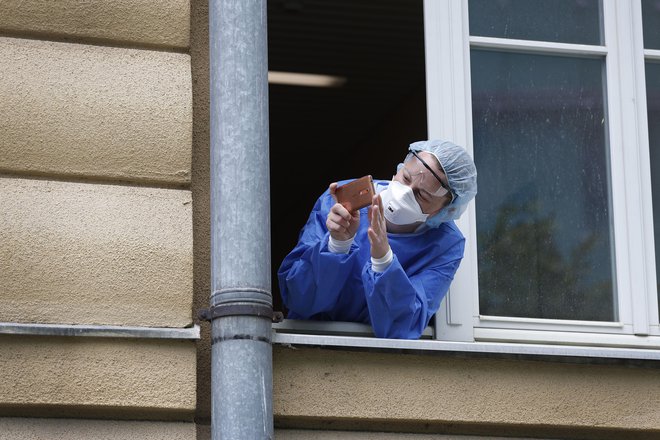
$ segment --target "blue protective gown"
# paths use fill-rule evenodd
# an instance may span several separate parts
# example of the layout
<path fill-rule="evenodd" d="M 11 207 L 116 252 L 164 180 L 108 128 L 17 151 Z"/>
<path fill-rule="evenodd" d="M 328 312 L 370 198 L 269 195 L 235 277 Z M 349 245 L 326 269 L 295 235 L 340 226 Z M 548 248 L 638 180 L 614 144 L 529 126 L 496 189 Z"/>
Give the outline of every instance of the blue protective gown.
<path fill-rule="evenodd" d="M 328 249 L 329 232 L 326 227 L 327 216 L 335 201 L 327 190 L 316 202 L 306 224 L 300 233 L 297 245 L 284 259 L 278 271 L 279 286 L 283 301 L 289 311 L 287 317 L 293 319 L 347 321 L 371 324 L 376 337 L 410 339 L 419 338 L 446 294 L 464 253 L 464 237 L 453 222 L 442 223 L 438 228 L 425 228 L 420 232 L 405 234 L 388 233 L 389 243 L 394 255 L 393 261 L 383 273 L 372 271 L 369 240 L 367 234 L 368 225 L 367 208 L 360 210 L 360 226 L 348 254 L 334 253 Z M 376 184 L 387 185 L 389 181 L 377 181 Z"/>

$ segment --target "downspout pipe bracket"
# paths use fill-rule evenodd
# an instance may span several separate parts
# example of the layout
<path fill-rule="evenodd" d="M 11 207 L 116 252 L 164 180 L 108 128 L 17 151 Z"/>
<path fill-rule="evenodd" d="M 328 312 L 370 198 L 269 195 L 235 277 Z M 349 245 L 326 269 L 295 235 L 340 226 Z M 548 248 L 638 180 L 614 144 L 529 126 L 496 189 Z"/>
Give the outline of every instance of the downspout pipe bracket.
<path fill-rule="evenodd" d="M 228 316 L 252 316 L 269 318 L 273 323 L 281 322 L 283 319 L 283 313 L 278 311 L 273 311 L 271 306 L 260 304 L 236 304 L 231 303 L 216 305 L 207 309 L 201 309 L 198 313 L 198 318 L 201 320 L 211 322 L 218 318 Z"/>

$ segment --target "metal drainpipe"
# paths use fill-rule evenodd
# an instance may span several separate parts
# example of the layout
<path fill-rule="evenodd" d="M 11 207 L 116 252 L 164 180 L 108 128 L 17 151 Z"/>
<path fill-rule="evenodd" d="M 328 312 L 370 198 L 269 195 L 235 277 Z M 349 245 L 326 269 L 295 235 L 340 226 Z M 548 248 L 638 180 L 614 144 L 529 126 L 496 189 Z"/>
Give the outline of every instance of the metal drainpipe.
<path fill-rule="evenodd" d="M 271 341 L 272 295 L 271 291 L 269 149 L 267 57 L 267 15 L 266 0 L 209 0 L 210 93 L 211 203 L 211 307 L 206 316 L 212 321 L 212 439 L 274 439 L 272 404 L 272 354 Z"/>

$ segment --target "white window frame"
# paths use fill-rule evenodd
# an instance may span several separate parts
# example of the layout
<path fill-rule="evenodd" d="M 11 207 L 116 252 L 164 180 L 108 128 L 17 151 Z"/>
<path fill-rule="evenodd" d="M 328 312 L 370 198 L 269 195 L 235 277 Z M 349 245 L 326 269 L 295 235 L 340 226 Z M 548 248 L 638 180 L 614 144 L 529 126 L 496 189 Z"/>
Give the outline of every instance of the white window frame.
<path fill-rule="evenodd" d="M 450 138 L 473 154 L 470 63 L 470 47 L 606 58 L 608 133 L 611 171 L 615 259 L 619 322 L 598 322 L 479 316 L 476 217 L 475 204 L 471 203 L 457 224 L 466 237 L 465 254 L 447 296 L 436 315 L 435 331 L 416 341 L 373 338 L 369 326 L 350 323 L 323 323 L 288 320 L 274 325 L 273 343 L 425 351 L 450 351 L 647 359 L 660 360 L 660 334 L 657 301 L 650 171 L 644 64 L 645 59 L 660 59 L 660 51 L 643 50 L 641 0 L 622 1 L 602 0 L 606 45 L 597 46 L 479 37 L 470 37 L 468 27 L 468 0 L 424 0 L 428 138 Z"/>
<path fill-rule="evenodd" d="M 644 56 L 640 0 L 627 1 L 603 0 L 602 5 L 605 45 L 597 46 L 470 36 L 468 26 L 468 1 L 425 0 L 425 23 L 427 31 L 427 75 L 429 136 L 450 138 L 467 146 L 468 151 L 473 152 L 470 77 L 470 47 L 508 51 L 605 58 L 609 150 L 610 154 L 615 265 L 619 322 L 576 321 L 485 316 L 479 314 L 476 219 L 474 202 L 457 224 L 467 237 L 467 249 L 446 301 L 436 319 L 437 337 L 442 340 L 457 341 L 493 341 L 633 347 L 660 347 L 654 249 L 650 167 L 644 69 Z"/>

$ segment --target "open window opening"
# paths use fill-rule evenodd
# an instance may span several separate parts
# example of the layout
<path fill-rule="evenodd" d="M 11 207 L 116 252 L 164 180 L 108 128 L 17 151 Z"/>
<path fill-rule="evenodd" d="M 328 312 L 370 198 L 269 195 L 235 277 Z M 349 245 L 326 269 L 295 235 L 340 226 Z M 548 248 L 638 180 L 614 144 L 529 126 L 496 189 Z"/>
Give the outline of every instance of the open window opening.
<path fill-rule="evenodd" d="M 424 336 L 433 342 L 343 336 L 366 336 L 371 328 L 357 324 L 289 320 L 274 336 L 276 343 L 415 350 L 648 359 L 659 359 L 658 295 L 656 274 L 657 228 L 657 133 L 655 69 L 660 59 L 654 25 L 657 0 L 636 0 L 629 3 L 610 0 L 564 1 L 570 8 L 549 8 L 544 3 L 471 1 L 467 2 L 412 1 L 276 0 L 269 2 L 269 31 L 272 248 L 274 309 L 286 312 L 278 289 L 277 271 L 282 260 L 295 245 L 314 202 L 331 182 L 371 174 L 377 179 L 390 179 L 408 144 L 418 139 L 448 138 L 468 148 L 480 170 L 478 197 L 456 224 L 466 238 L 466 253 L 436 316 L 437 325 Z"/>
<path fill-rule="evenodd" d="M 279 292 L 277 271 L 282 260 L 293 248 L 316 200 L 331 182 L 370 174 L 377 179 L 390 179 L 411 142 L 427 139 L 423 0 L 417 0 L 273 0 L 268 2 L 268 24 L 271 191 L 272 281 L 274 309 L 287 313 Z M 339 333 L 361 333 L 363 326 L 338 326 L 331 323 L 323 328 Z"/>

